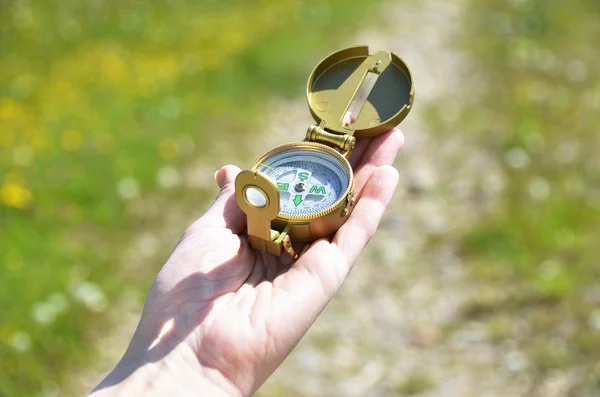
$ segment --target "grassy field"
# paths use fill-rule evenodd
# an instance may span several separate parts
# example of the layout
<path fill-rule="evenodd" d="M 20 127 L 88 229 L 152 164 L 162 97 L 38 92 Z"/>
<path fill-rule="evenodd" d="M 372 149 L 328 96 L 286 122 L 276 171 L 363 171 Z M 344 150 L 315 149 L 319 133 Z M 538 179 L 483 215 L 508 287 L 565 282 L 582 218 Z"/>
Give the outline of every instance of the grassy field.
<path fill-rule="evenodd" d="M 264 121 L 266 101 L 274 95 L 300 95 L 311 67 L 325 54 L 337 48 L 340 38 L 353 31 L 353 25 L 370 14 L 359 1 L 175 1 L 163 2 L 46 2 L 2 1 L 1 21 L 0 112 L 0 377 L 0 396 L 30 396 L 56 393 L 74 368 L 85 367 L 93 358 L 91 344 L 111 326 L 107 308 L 115 310 L 120 302 L 143 293 L 175 241 L 166 243 L 148 263 L 146 270 L 132 272 L 120 258 L 132 237 L 151 227 L 157 211 L 144 209 L 144 216 L 136 216 L 144 197 L 157 197 L 164 203 L 195 199 L 201 208 L 214 193 L 216 188 L 183 189 L 176 170 L 200 158 L 212 174 L 226 157 L 232 161 L 240 147 L 240 137 L 255 131 Z M 226 153 L 214 153 L 214 141 L 226 142 Z"/>

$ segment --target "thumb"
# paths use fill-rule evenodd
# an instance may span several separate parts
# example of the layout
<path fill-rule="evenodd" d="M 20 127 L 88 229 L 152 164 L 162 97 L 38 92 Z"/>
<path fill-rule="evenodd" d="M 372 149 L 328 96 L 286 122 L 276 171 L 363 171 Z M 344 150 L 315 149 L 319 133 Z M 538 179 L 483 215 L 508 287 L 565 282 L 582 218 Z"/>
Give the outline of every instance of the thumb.
<path fill-rule="evenodd" d="M 238 234 L 246 227 L 246 216 L 238 206 L 235 200 L 235 179 L 241 170 L 237 167 L 233 165 L 226 165 L 218 170 L 215 174 L 215 179 L 221 190 L 214 202 L 205 214 L 190 226 L 189 231 L 192 231 L 198 228 L 207 226 L 214 227 L 222 227 L 230 229 L 233 233 Z"/>
<path fill-rule="evenodd" d="M 236 176 L 242 171 L 237 166 L 231 165 L 226 165 L 215 172 L 214 176 L 217 183 L 222 190 L 219 196 L 224 192 L 222 191 L 230 187 L 233 189 Z"/>

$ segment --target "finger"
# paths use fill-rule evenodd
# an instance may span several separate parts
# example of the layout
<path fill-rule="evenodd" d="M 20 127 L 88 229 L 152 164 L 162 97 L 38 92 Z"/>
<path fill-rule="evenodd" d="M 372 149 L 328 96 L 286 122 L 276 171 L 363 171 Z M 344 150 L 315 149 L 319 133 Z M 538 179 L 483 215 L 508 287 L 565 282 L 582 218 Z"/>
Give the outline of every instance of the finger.
<path fill-rule="evenodd" d="M 241 170 L 237 167 L 233 165 L 227 165 L 218 170 L 215 174 L 215 178 L 217 183 L 221 189 L 215 201 L 204 215 L 191 225 L 189 229 L 193 230 L 199 227 L 221 227 L 230 229 L 235 234 L 239 233 L 246 227 L 246 216 L 238 206 L 235 200 L 235 179 Z"/>
<path fill-rule="evenodd" d="M 403 146 L 405 141 L 404 136 L 399 129 L 395 128 L 383 135 L 373 139 L 369 144 L 354 174 L 355 186 L 354 193 L 356 198 L 359 199 L 367 182 L 370 178 L 374 170 L 381 166 L 394 164 L 393 163 L 399 151 Z"/>
<path fill-rule="evenodd" d="M 233 165 L 226 165 L 217 171 L 214 176 L 217 183 L 220 188 L 223 189 L 229 185 L 233 186 L 235 182 L 235 179 L 241 171 L 237 166 Z"/>
<path fill-rule="evenodd" d="M 349 160 L 350 164 L 354 168 L 360 161 L 370 140 L 371 139 L 364 139 L 357 142 L 355 148 L 352 150 L 352 154 Z M 343 123 L 353 123 L 356 121 L 356 117 L 350 112 L 346 112 L 343 118 Z"/>
<path fill-rule="evenodd" d="M 397 170 L 391 166 L 385 165 L 375 169 L 365 186 L 361 197 L 358 201 L 355 208 L 347 222 L 340 228 L 333 238 L 333 242 L 347 256 L 347 261 L 350 265 L 354 263 L 361 252 L 374 234 L 384 212 L 392 197 L 398 183 L 399 177 Z"/>
<path fill-rule="evenodd" d="M 349 161 L 353 169 L 359 164 L 368 146 L 371 141 L 371 139 L 360 139 L 362 140 L 358 140 L 353 150 L 350 158 Z"/>

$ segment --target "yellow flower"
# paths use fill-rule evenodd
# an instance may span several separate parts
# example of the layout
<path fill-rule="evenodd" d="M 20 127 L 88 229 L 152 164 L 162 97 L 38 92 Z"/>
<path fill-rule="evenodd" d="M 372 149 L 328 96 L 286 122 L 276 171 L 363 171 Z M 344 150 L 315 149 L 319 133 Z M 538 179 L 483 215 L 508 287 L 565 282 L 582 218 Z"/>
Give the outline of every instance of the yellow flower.
<path fill-rule="evenodd" d="M 113 52 L 107 52 L 102 55 L 101 67 L 104 75 L 109 78 L 112 82 L 117 83 L 121 82 L 128 73 L 127 65 L 125 63 L 117 53 Z"/>
<path fill-rule="evenodd" d="M 5 126 L 2 127 L 3 130 L 1 134 L 0 132 L 0 147 L 9 147 L 13 144 L 14 140 L 14 133 L 12 130 Z"/>
<path fill-rule="evenodd" d="M 0 98 L 0 119 L 7 120 L 15 120 L 22 119 L 25 115 L 25 111 L 22 105 L 18 102 L 8 97 Z"/>
<path fill-rule="evenodd" d="M 68 130 L 63 133 L 61 137 L 61 145 L 65 150 L 70 151 L 75 151 L 81 148 L 83 144 L 83 139 L 80 133 L 72 130 Z"/>
<path fill-rule="evenodd" d="M 13 335 L 16 331 L 15 327 L 11 324 L 4 324 L 0 329 L 0 341 L 6 344 L 9 344 L 11 339 Z"/>
<path fill-rule="evenodd" d="M 48 132 L 42 129 L 34 129 L 31 135 L 30 143 L 33 148 L 35 152 L 43 152 L 51 148 L 52 148 L 52 142 L 49 136 Z"/>
<path fill-rule="evenodd" d="M 172 139 L 166 138 L 159 143 L 158 148 L 158 153 L 161 158 L 168 160 L 176 157 L 179 151 L 179 148 L 176 142 Z"/>
<path fill-rule="evenodd" d="M 32 193 L 20 184 L 10 183 L 4 183 L 0 189 L 0 201 L 6 205 L 10 207 L 21 209 L 27 208 L 31 203 L 33 197 Z"/>

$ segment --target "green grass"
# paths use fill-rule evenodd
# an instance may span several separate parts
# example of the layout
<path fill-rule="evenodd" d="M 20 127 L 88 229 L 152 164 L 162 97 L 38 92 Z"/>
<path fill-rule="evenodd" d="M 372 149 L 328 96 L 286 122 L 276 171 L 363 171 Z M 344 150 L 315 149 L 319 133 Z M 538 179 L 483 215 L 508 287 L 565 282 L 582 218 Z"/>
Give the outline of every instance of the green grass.
<path fill-rule="evenodd" d="M 155 228 L 156 215 L 134 215 L 146 196 L 165 204 L 195 200 L 200 207 L 216 192 L 213 186 L 197 190 L 159 188 L 156 175 L 170 165 L 179 170 L 199 159 L 215 170 L 226 161 L 238 162 L 241 144 L 265 122 L 267 100 L 273 96 L 300 96 L 312 66 L 329 52 L 336 49 L 344 35 L 353 33 L 357 23 L 369 15 L 369 10 L 359 1 L 246 1 L 86 2 L 68 0 L 55 4 L 44 2 L 2 1 L 0 85 L 0 358 L 0 396 L 37 396 L 51 381 L 64 384 L 72 370 L 83 368 L 93 360 L 93 341 L 111 327 L 107 308 L 113 309 L 132 292 L 144 292 L 164 258 L 159 255 L 148 261 L 146 270 L 132 272 L 121 260 L 128 243 L 145 230 Z M 214 153 L 211 143 L 229 141 L 230 152 Z M 166 256 L 174 241 L 164 243 L 162 254 Z"/>
<path fill-rule="evenodd" d="M 408 396 L 421 394 L 425 392 L 434 386 L 434 382 L 432 381 L 430 377 L 425 374 L 412 374 L 401 383 L 397 385 L 392 388 L 395 395 L 402 396 Z"/>
<path fill-rule="evenodd" d="M 505 177 L 505 188 L 500 201 L 473 230 L 466 231 L 462 243 L 462 252 L 476 278 L 498 290 L 502 298 L 475 302 L 467 311 L 467 315 L 488 319 L 492 325 L 491 333 L 498 338 L 517 338 L 521 349 L 530 357 L 532 374 L 537 379 L 555 369 L 576 368 L 586 375 L 573 395 L 590 390 L 598 380 L 596 363 L 600 360 L 600 346 L 597 333 L 588 325 L 590 313 L 600 302 L 591 298 L 591 292 L 599 289 L 600 225 L 600 53 L 595 38 L 600 37 L 600 3 L 594 0 L 567 2 L 552 0 L 535 0 L 524 2 L 487 1 L 470 1 L 458 39 L 459 51 L 465 56 L 471 77 L 453 101 L 459 101 L 458 112 L 451 130 L 459 130 L 501 163 Z M 507 332 L 504 318 L 527 320 L 530 329 L 527 336 Z M 431 111 L 433 125 L 448 128 L 448 122 L 437 117 L 450 99 L 438 103 Z M 565 343 L 565 351 L 556 348 L 557 339 Z"/>

